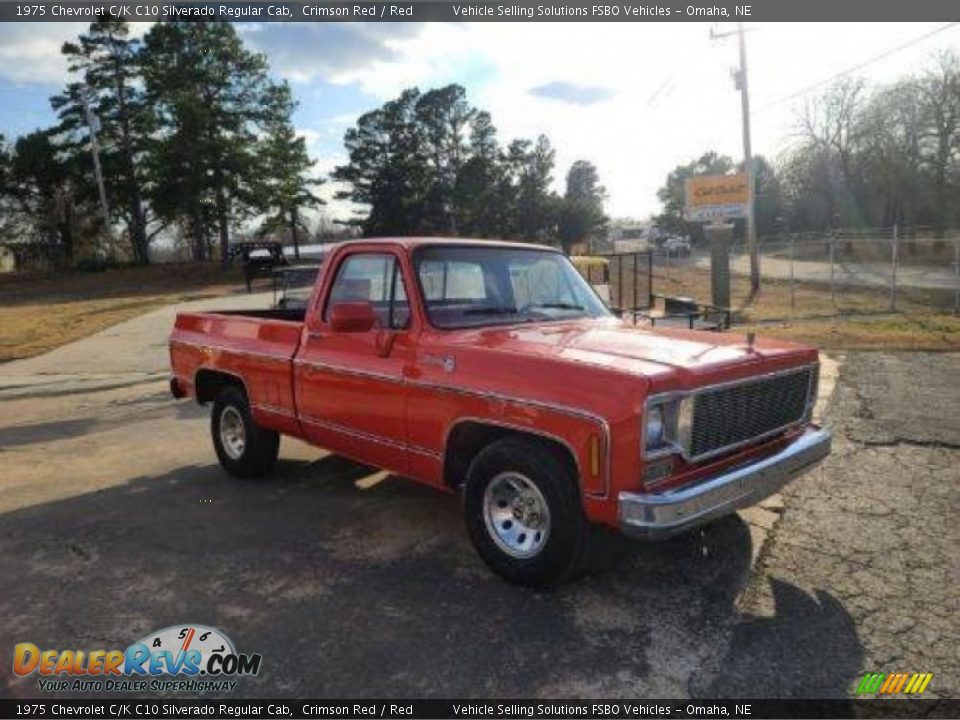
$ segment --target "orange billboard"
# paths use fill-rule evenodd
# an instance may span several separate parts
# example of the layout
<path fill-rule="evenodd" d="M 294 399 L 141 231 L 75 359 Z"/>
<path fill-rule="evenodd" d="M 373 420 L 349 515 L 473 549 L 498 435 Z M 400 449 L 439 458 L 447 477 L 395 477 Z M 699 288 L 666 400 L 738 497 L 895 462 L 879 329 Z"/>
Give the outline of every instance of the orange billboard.
<path fill-rule="evenodd" d="M 685 218 L 690 221 L 702 221 L 742 217 L 746 216 L 749 199 L 749 187 L 746 174 L 740 173 L 729 175 L 702 175 L 686 179 Z"/>

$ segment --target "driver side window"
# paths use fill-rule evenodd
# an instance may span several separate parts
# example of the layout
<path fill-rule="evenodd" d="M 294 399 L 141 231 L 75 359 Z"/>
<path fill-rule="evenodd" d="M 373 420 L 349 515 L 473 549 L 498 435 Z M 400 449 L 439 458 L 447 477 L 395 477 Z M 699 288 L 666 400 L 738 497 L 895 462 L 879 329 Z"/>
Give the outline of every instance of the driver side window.
<path fill-rule="evenodd" d="M 329 321 L 332 306 L 344 302 L 369 302 L 378 316 L 380 328 L 403 329 L 410 325 L 410 309 L 401 268 L 394 255 L 385 253 L 364 253 L 349 256 L 343 261 L 338 270 L 325 311 L 325 320 Z"/>

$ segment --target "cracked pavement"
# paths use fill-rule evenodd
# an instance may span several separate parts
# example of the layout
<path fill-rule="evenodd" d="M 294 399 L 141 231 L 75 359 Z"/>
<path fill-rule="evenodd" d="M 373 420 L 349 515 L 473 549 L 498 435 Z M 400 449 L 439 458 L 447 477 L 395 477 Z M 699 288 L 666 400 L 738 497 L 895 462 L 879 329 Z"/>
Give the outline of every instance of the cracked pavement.
<path fill-rule="evenodd" d="M 815 472 L 785 488 L 785 511 L 764 551 L 739 606 L 743 617 L 734 630 L 731 647 L 713 687 L 722 695 L 750 694 L 762 682 L 763 693 L 780 696 L 831 695 L 836 672 L 935 672 L 924 697 L 957 697 L 960 686 L 960 468 L 960 355 L 927 353 L 861 353 L 842 358 L 840 380 L 827 413 L 835 436 L 832 456 Z M 790 650 L 772 666 L 768 650 L 771 633 Z M 797 622 L 783 622 L 784 613 L 797 616 Z"/>
<path fill-rule="evenodd" d="M 645 545 L 603 532 L 597 535 L 589 574 L 548 594 L 506 586 L 483 567 L 466 540 L 458 500 L 285 439 L 276 471 L 262 482 L 238 482 L 223 475 L 209 446 L 207 410 L 168 398 L 164 382 L 134 376 L 163 360 L 154 332 L 135 322 L 125 341 L 123 328 L 109 336 L 110 350 L 147 359 L 114 369 L 131 383 L 116 384 L 72 376 L 47 388 L 30 382 L 28 364 L 0 366 L 10 376 L 0 418 L 0 455 L 4 489 L 0 500 L 0 696 L 38 697 L 36 678 L 11 678 L 10 652 L 17 641 L 55 648 L 122 647 L 153 630 L 190 621 L 220 627 L 242 651 L 262 653 L 264 668 L 231 697 L 350 697 L 848 697 L 864 671 L 934 671 L 927 695 L 956 696 L 958 663 L 958 505 L 960 356 L 939 354 L 853 354 L 841 359 L 835 394 L 824 413 L 835 434 L 835 452 L 823 465 L 759 507 L 672 541 Z M 70 346 L 58 352 L 76 368 L 105 369 L 95 361 L 83 365 L 83 350 Z M 59 363 L 48 356 L 39 364 L 50 373 Z"/>

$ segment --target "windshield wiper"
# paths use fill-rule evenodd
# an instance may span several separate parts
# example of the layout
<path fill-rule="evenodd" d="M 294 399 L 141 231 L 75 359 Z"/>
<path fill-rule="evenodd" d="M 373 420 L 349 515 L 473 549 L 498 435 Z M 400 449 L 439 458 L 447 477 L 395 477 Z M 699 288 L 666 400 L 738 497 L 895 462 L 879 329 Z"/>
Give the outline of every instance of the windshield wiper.
<path fill-rule="evenodd" d="M 465 315 L 504 315 L 517 314 L 518 312 L 517 308 L 503 307 L 481 307 L 477 308 L 469 308 L 464 310 L 462 314 Z"/>

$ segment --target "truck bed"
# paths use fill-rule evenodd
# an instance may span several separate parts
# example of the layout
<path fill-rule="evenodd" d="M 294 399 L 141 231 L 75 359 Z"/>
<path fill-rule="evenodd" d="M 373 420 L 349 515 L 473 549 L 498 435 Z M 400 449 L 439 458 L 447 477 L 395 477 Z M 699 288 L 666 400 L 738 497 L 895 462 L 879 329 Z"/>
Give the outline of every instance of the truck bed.
<path fill-rule="evenodd" d="M 274 308 L 263 310 L 240 310 L 211 312 L 205 314 L 253 318 L 264 320 L 280 320 L 290 322 L 303 323 L 305 316 L 305 308 Z"/>
<path fill-rule="evenodd" d="M 170 341 L 170 351 L 173 379 L 181 394 L 194 397 L 201 402 L 214 400 L 216 388 L 205 385 L 205 380 L 215 373 L 224 373 L 237 379 L 244 387 L 254 415 L 260 422 L 290 433 L 298 433 L 293 388 L 293 361 L 299 346 L 303 327 L 304 309 L 274 309 L 213 312 L 178 313 Z"/>

